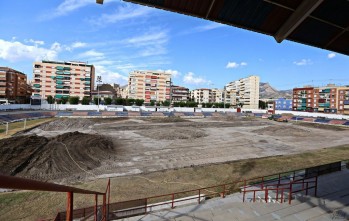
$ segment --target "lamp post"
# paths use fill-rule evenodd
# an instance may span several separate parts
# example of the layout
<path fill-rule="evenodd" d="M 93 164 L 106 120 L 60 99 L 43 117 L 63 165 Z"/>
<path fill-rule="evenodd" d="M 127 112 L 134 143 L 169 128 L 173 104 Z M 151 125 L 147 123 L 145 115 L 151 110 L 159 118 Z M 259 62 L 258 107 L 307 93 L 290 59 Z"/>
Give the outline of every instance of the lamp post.
<path fill-rule="evenodd" d="M 97 85 L 97 89 L 98 93 L 97 98 L 98 109 L 97 112 L 99 112 L 100 97 L 99 96 L 99 87 L 98 83 L 101 83 L 102 81 L 102 80 L 101 76 L 97 76 L 97 81 L 96 79 Z"/>

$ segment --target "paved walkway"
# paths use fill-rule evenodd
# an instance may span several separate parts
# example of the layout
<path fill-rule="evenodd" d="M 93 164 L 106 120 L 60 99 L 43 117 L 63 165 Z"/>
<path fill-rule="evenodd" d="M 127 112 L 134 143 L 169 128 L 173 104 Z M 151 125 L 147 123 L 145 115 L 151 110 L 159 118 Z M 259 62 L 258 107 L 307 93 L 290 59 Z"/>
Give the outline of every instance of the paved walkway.
<path fill-rule="evenodd" d="M 321 176 L 319 178 L 318 197 L 296 195 L 291 205 L 285 203 L 281 204 L 277 203 L 242 203 L 242 194 L 238 193 L 230 195 L 225 198 L 219 198 L 208 200 L 201 204 L 194 205 L 178 208 L 161 211 L 146 215 L 122 219 L 124 221 L 161 221 L 165 220 L 172 221 L 236 221 L 246 220 L 248 221 L 279 220 L 309 220 L 314 221 L 337 220 L 349 220 L 349 170 L 345 169 L 343 171 Z"/>

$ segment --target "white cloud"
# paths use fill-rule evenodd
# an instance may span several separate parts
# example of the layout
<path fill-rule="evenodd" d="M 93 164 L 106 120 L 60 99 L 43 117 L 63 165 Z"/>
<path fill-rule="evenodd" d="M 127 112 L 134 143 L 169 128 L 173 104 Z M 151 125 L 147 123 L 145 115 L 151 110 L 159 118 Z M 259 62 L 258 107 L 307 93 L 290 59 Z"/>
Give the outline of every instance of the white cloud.
<path fill-rule="evenodd" d="M 245 62 L 238 63 L 236 62 L 228 62 L 226 66 L 226 68 L 230 69 L 233 68 L 237 68 L 241 66 L 247 66 L 247 63 Z"/>
<path fill-rule="evenodd" d="M 207 80 L 202 77 L 195 77 L 195 74 L 191 72 L 188 72 L 188 73 L 184 75 L 183 80 L 184 83 L 189 84 L 201 85 L 202 84 L 207 84 L 211 83 L 211 82 Z"/>
<path fill-rule="evenodd" d="M 58 17 L 67 15 L 81 8 L 85 7 L 89 5 L 97 5 L 95 1 L 96 0 L 65 0 L 54 9 L 40 16 L 40 19 L 43 20 L 52 19 Z M 112 2 L 114 2 L 117 0 L 105 0 L 104 3 L 105 4 Z"/>
<path fill-rule="evenodd" d="M 337 55 L 335 53 L 331 53 L 326 56 L 330 59 L 331 59 L 335 57 Z"/>
<path fill-rule="evenodd" d="M 184 31 L 178 34 L 181 35 L 186 35 L 196 33 L 208 31 L 220 28 L 225 27 L 225 25 L 219 23 L 213 22 L 208 23 L 208 24 L 195 27 L 192 28 Z"/>
<path fill-rule="evenodd" d="M 115 83 L 124 84 L 128 82 L 128 77 L 120 74 L 117 72 L 109 69 L 104 66 L 100 65 L 96 65 L 95 67 L 96 71 L 95 70 L 96 76 L 101 76 L 103 82 L 111 83 Z"/>
<path fill-rule="evenodd" d="M 58 54 L 61 50 L 60 44 L 56 42 L 49 48 L 40 47 L 38 43 L 34 45 L 30 45 L 22 43 L 18 41 L 7 41 L 0 39 L 0 58 L 11 62 L 15 62 L 19 61 L 28 60 L 30 61 L 46 59 L 49 60 L 54 60 L 56 59 Z M 33 42 L 28 42 L 31 43 L 35 43 L 33 39 Z M 40 42 L 41 44 L 40 40 L 35 42 Z"/>
<path fill-rule="evenodd" d="M 87 44 L 82 42 L 75 42 L 71 44 L 71 47 L 74 48 L 82 48 L 87 46 Z"/>
<path fill-rule="evenodd" d="M 166 70 L 159 69 L 158 71 L 167 73 L 171 74 L 172 77 L 175 78 L 179 77 L 181 74 L 179 71 L 170 69 Z"/>
<path fill-rule="evenodd" d="M 207 31 L 219 28 L 225 27 L 225 25 L 218 23 L 212 22 L 212 23 L 194 28 L 195 31 L 200 32 Z"/>
<path fill-rule="evenodd" d="M 33 43 L 35 45 L 43 45 L 46 43 L 43 41 L 39 40 L 35 40 L 31 39 L 27 40 L 25 38 L 24 42 L 27 43 Z M 15 40 L 15 38 L 12 39 Z"/>
<path fill-rule="evenodd" d="M 148 15 L 152 10 L 151 8 L 142 6 L 138 6 L 126 4 L 121 6 L 112 13 L 110 14 L 102 14 L 100 17 L 91 19 L 90 18 L 89 22 L 94 25 L 101 26 L 112 23 L 116 23 L 127 20 L 131 20 L 139 19 L 139 17 L 142 17 Z"/>
<path fill-rule="evenodd" d="M 125 39 L 124 41 L 126 44 L 138 47 L 144 46 L 153 45 L 163 44 L 168 42 L 168 37 L 167 32 L 163 31 L 162 32 L 158 32 L 152 33 L 150 32 L 143 35 L 131 38 Z"/>
<path fill-rule="evenodd" d="M 144 57 L 146 57 L 158 55 L 162 55 L 167 53 L 167 50 L 166 45 L 169 39 L 167 32 L 168 31 L 158 31 L 158 29 L 153 29 L 140 36 L 134 37 L 133 37 L 123 40 L 121 43 L 128 47 L 140 48 L 140 49 L 137 54 L 137 56 Z"/>
<path fill-rule="evenodd" d="M 293 62 L 295 65 L 300 66 L 311 65 L 312 63 L 310 59 L 301 59 L 303 60 Z"/>
<path fill-rule="evenodd" d="M 92 50 L 86 51 L 82 53 L 81 52 L 78 56 L 82 58 L 89 58 L 93 59 L 104 58 L 104 53 L 95 51 L 93 48 Z"/>

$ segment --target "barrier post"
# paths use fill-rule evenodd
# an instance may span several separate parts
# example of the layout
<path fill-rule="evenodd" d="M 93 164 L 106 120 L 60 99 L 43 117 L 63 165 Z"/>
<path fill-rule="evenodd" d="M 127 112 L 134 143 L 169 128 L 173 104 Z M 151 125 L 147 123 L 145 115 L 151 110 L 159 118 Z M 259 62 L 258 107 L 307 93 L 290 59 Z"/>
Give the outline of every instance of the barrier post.
<path fill-rule="evenodd" d="M 147 207 L 148 208 L 147 204 L 148 206 L 148 198 L 145 198 L 145 214 L 147 214 L 147 209 L 148 211 Z"/>
<path fill-rule="evenodd" d="M 67 195 L 67 206 L 66 217 L 66 221 L 72 221 L 73 219 L 73 192 L 68 192 Z"/>
<path fill-rule="evenodd" d="M 6 135 L 8 135 L 9 125 L 8 121 L 6 124 Z"/>
<path fill-rule="evenodd" d="M 315 179 L 315 197 L 317 197 L 317 192 L 318 180 L 318 176 L 316 176 Z"/>
<path fill-rule="evenodd" d="M 308 182 L 306 182 L 306 195 L 308 195 Z"/>
<path fill-rule="evenodd" d="M 225 193 L 226 189 L 225 191 L 225 185 L 223 185 L 223 189 L 222 198 L 225 198 Z"/>
<path fill-rule="evenodd" d="M 172 195 L 172 204 L 171 208 L 173 209 L 174 207 L 174 192 Z"/>
<path fill-rule="evenodd" d="M 106 205 L 106 194 L 104 194 L 103 197 L 103 212 L 104 220 L 107 220 L 107 216 Z"/>
<path fill-rule="evenodd" d="M 24 129 L 26 129 L 27 119 L 25 117 L 24 122 Z"/>
<path fill-rule="evenodd" d="M 198 200 L 198 204 L 200 204 L 201 191 L 199 188 L 199 195 Z"/>
<path fill-rule="evenodd" d="M 268 203 L 268 189 L 266 187 L 265 192 L 265 202 Z"/>
<path fill-rule="evenodd" d="M 255 197 L 256 191 L 252 191 L 254 192 L 253 198 L 253 202 L 255 202 Z"/>
<path fill-rule="evenodd" d="M 94 216 L 94 221 L 97 221 L 97 212 L 98 200 L 98 196 L 99 195 L 95 194 L 95 201 Z"/>
<path fill-rule="evenodd" d="M 281 192 L 281 203 L 283 203 L 284 193 L 284 189 L 282 187 Z"/>
<path fill-rule="evenodd" d="M 245 198 L 246 188 L 246 180 L 244 180 L 244 184 L 243 195 L 243 202 L 245 202 Z"/>
<path fill-rule="evenodd" d="M 290 182 L 289 193 L 289 204 L 291 204 L 292 196 L 292 182 Z"/>

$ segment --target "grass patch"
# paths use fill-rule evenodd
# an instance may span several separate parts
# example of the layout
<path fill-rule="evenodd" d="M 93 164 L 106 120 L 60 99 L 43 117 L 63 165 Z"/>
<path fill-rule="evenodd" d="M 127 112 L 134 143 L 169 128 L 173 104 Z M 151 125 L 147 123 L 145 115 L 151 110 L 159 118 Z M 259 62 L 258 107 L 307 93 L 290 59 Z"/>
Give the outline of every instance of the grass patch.
<path fill-rule="evenodd" d="M 185 191 L 189 190 L 247 179 L 305 168 L 329 163 L 349 159 L 349 144 L 337 147 L 329 148 L 301 153 L 292 155 L 268 157 L 255 159 L 249 159 L 217 164 L 213 164 L 161 171 L 138 175 L 119 177 L 111 179 L 111 202 L 123 201 L 127 200 L 136 199 L 157 195 L 168 194 L 175 192 Z M 65 209 L 66 203 L 66 195 L 59 193 L 46 193 L 49 195 L 43 195 L 39 192 L 32 192 L 32 195 L 24 200 L 17 196 L 11 197 L 10 195 L 19 193 L 10 193 L 0 194 L 0 202 L 6 202 L 0 204 L 0 208 L 6 213 L 0 212 L 0 220 L 6 220 L 22 218 L 26 214 L 30 214 L 25 220 L 36 220 L 39 218 L 52 218 L 57 212 Z M 107 183 L 105 178 L 73 186 L 81 188 L 98 191 L 104 191 Z M 74 201 L 76 208 L 91 206 L 93 205 L 93 196 L 89 196 L 80 194 L 74 194 Z M 234 193 L 239 190 L 239 185 L 230 185 L 225 188 Z M 210 189 L 217 192 L 223 191 L 219 188 Z M 191 195 L 197 194 L 197 192 L 192 192 Z M 21 208 L 19 211 L 14 208 Z"/>
<path fill-rule="evenodd" d="M 24 127 L 24 121 L 20 121 L 20 122 L 9 123 L 9 131 L 7 136 L 6 133 L 6 124 L 4 124 L 0 125 L 0 139 L 11 136 L 12 135 L 18 132 L 25 130 Z M 45 118 L 41 119 L 27 120 L 26 125 L 26 129 L 29 129 L 44 123 L 54 120 L 54 118 Z"/>

